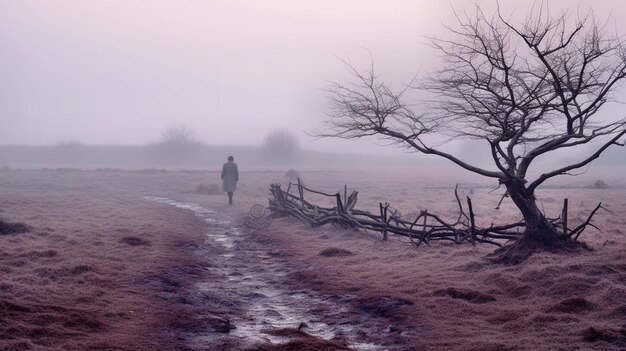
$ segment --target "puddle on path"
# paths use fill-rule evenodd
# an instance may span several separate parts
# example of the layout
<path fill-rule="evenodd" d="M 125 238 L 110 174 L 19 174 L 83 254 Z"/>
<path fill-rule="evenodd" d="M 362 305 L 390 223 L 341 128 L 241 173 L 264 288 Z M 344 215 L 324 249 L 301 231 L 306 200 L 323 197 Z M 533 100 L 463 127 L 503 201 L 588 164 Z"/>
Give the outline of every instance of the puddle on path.
<path fill-rule="evenodd" d="M 329 340 L 338 337 L 348 341 L 349 347 L 357 351 L 381 351 L 387 348 L 367 342 L 367 330 L 343 316 L 348 315 L 346 308 L 329 297 L 317 296 L 310 292 L 290 290 L 288 286 L 282 285 L 282 279 L 289 270 L 288 266 L 260 244 L 246 238 L 244 231 L 228 220 L 219 220 L 217 212 L 196 204 L 177 202 L 163 197 L 143 196 L 145 200 L 152 201 L 191 211 L 208 223 L 207 239 L 222 247 L 219 263 L 208 269 L 222 280 L 201 282 L 197 285 L 202 292 L 214 292 L 219 289 L 219 295 L 224 295 L 238 304 L 244 312 L 242 316 L 233 316 L 231 322 L 237 327 L 228 334 L 247 345 L 263 342 L 277 343 L 286 342 L 285 338 L 262 333 L 266 330 L 285 328 L 296 328 L 303 323 L 307 324 L 303 330 L 309 334 Z M 212 336 L 206 335 L 207 340 Z"/>

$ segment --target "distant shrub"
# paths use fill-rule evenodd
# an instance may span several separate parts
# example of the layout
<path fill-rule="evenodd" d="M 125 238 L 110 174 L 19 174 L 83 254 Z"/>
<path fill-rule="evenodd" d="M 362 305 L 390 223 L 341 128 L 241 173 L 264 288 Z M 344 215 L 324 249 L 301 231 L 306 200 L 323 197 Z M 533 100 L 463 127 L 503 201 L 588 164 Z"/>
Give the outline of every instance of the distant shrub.
<path fill-rule="evenodd" d="M 219 188 L 218 186 L 214 184 L 209 185 L 199 184 L 195 189 L 195 193 L 202 194 L 219 194 L 220 192 Z"/>
<path fill-rule="evenodd" d="M 141 238 L 140 238 L 133 236 L 127 236 L 129 237 L 125 237 L 120 241 L 123 243 L 127 244 L 131 246 L 150 246 L 150 242 Z"/>
<path fill-rule="evenodd" d="M 302 179 L 297 171 L 293 169 L 289 169 L 286 173 L 285 171 L 284 177 L 289 180 L 289 182 L 293 183 L 297 183 L 299 177 L 302 182 Z"/>
<path fill-rule="evenodd" d="M 590 327 L 583 331 L 583 340 L 587 342 L 593 342 L 601 340 L 608 342 L 613 342 L 621 338 L 623 339 L 625 333 L 623 329 L 620 331 L 609 329 L 597 329 L 593 327 Z"/>
<path fill-rule="evenodd" d="M 0 172 L 7 172 L 11 170 L 9 166 L 5 165 L 4 165 L 0 167 Z"/>
<path fill-rule="evenodd" d="M 331 248 L 327 248 L 321 251 L 319 255 L 326 257 L 342 257 L 349 256 L 353 254 L 351 251 L 340 248 L 336 248 L 332 247 Z"/>
<path fill-rule="evenodd" d="M 0 220 L 0 235 L 4 235 L 17 234 L 26 232 L 30 230 L 29 226 L 23 223 L 17 223 L 7 222 Z"/>
<path fill-rule="evenodd" d="M 594 184 L 586 186 L 585 188 L 594 189 L 607 189 L 608 187 L 608 185 L 602 180 L 597 180 Z"/>
<path fill-rule="evenodd" d="M 593 187 L 597 189 L 604 189 L 608 188 L 608 186 L 603 180 L 599 180 L 594 183 Z"/>
<path fill-rule="evenodd" d="M 594 308 L 594 305 L 586 299 L 581 297 L 571 297 L 573 298 L 568 298 L 559 302 L 559 303 L 548 309 L 548 312 L 552 312 L 575 313 L 580 313 L 586 310 L 590 310 Z"/>
<path fill-rule="evenodd" d="M 461 299 L 470 302 L 479 304 L 496 301 L 496 298 L 492 295 L 469 289 L 457 288 L 451 287 L 446 288 L 438 290 L 433 293 L 437 296 L 444 296 L 446 295 L 456 299 Z"/>

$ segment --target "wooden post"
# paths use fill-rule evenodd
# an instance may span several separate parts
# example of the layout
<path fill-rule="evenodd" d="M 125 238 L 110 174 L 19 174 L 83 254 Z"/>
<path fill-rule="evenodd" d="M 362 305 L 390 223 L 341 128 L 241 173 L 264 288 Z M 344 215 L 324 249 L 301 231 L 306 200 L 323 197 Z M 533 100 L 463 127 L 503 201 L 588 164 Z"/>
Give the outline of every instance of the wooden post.
<path fill-rule="evenodd" d="M 337 207 L 338 213 L 343 213 L 343 207 L 341 198 L 340 193 L 337 193 L 336 196 Z"/>
<path fill-rule="evenodd" d="M 385 225 L 383 229 L 383 240 L 386 241 L 387 239 L 387 208 L 381 203 L 379 203 L 381 218 Z"/>
<path fill-rule="evenodd" d="M 566 198 L 565 197 L 564 201 L 562 213 L 563 227 L 563 232 L 564 236 L 567 236 L 568 234 L 568 227 L 567 229 L 568 221 L 568 199 Z"/>
<path fill-rule="evenodd" d="M 469 209 L 470 225 L 470 234 L 471 232 L 472 243 L 474 243 L 475 237 L 475 222 L 473 208 L 472 204 L 471 199 L 470 197 L 467 197 L 468 209 Z"/>
<path fill-rule="evenodd" d="M 420 237 L 420 242 L 424 242 L 425 244 L 429 246 L 429 244 L 427 240 L 427 222 L 428 212 L 425 210 L 423 210 L 422 213 L 424 217 L 423 223 L 423 227 L 422 234 Z"/>
<path fill-rule="evenodd" d="M 303 190 L 299 176 L 297 179 L 298 183 L 298 187 L 300 199 L 302 203 L 304 203 L 303 194 Z"/>
<path fill-rule="evenodd" d="M 347 185 L 344 185 L 344 208 L 347 204 L 348 199 L 347 192 Z"/>

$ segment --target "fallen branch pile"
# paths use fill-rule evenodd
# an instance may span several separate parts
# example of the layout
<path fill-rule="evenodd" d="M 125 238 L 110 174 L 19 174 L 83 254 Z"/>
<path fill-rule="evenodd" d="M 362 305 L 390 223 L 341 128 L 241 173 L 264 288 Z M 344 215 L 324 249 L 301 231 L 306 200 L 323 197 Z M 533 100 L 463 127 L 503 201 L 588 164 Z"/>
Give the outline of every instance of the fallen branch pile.
<path fill-rule="evenodd" d="M 387 240 L 389 233 L 406 237 L 417 247 L 423 244 L 428 245 L 432 241 L 451 241 L 458 244 L 466 242 L 473 243 L 487 243 L 501 247 L 508 241 L 520 238 L 524 229 L 524 221 L 503 225 L 492 225 L 486 228 L 476 227 L 471 198 L 466 198 L 467 213 L 459 197 L 456 187 L 454 192 L 459 211 L 456 221 L 452 223 L 447 222 L 439 216 L 424 210 L 413 220 L 402 219 L 400 212 L 392 208 L 389 203 L 379 203 L 380 212 L 376 214 L 366 211 L 355 209 L 359 192 L 353 191 L 349 196 L 345 186 L 343 197 L 340 193 L 330 194 L 310 189 L 299 183 L 289 183 L 287 190 L 283 190 L 280 184 L 271 184 L 270 192 L 269 208 L 274 216 L 291 216 L 311 226 L 316 227 L 331 223 L 346 229 L 351 228 L 378 232 L 382 233 L 383 240 Z M 596 207 L 585 223 L 571 230 L 567 230 L 567 200 L 565 200 L 562 216 L 556 219 L 551 219 L 552 223 L 570 237 L 577 239 L 580 234 L 590 222 L 593 215 L 602 205 Z M 314 205 L 305 199 L 306 192 L 332 198 L 335 206 L 325 207 Z"/>

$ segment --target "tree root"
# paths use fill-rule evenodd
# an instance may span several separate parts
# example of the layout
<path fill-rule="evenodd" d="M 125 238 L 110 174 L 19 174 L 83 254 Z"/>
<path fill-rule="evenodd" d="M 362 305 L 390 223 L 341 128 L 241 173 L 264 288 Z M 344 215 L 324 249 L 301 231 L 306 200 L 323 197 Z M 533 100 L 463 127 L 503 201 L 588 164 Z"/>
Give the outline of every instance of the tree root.
<path fill-rule="evenodd" d="M 558 254 L 569 254 L 578 253 L 582 250 L 592 251 L 592 249 L 586 243 L 574 240 L 569 237 L 560 236 L 549 245 L 544 242 L 531 239 L 525 236 L 518 240 L 499 248 L 484 258 L 494 263 L 502 263 L 510 265 L 516 265 L 522 263 L 536 253 L 543 252 L 548 252 Z"/>

